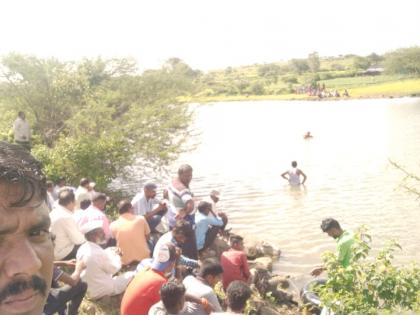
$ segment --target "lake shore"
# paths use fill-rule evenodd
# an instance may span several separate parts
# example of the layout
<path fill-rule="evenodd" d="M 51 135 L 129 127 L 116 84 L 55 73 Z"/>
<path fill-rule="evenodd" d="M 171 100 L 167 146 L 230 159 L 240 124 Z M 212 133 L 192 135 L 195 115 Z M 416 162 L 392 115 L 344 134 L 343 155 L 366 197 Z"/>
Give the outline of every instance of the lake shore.
<path fill-rule="evenodd" d="M 184 97 L 179 100 L 192 103 L 228 102 L 231 101 L 247 101 L 270 100 L 301 101 L 328 101 L 347 100 L 368 99 L 389 98 L 412 97 L 420 97 L 420 79 L 409 79 L 407 80 L 401 80 L 377 84 L 373 84 L 348 88 L 349 97 L 334 97 L 320 98 L 316 96 L 309 96 L 306 94 L 293 94 L 267 95 L 226 95 L 200 96 Z M 341 94 L 344 87 L 339 87 L 333 87 L 329 89 L 337 89 Z"/>

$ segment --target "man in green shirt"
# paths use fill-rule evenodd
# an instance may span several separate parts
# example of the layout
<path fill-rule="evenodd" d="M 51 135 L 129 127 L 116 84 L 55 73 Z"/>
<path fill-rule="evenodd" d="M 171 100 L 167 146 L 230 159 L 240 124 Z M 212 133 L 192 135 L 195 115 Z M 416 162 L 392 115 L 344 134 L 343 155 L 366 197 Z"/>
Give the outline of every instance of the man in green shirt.
<path fill-rule="evenodd" d="M 352 255 L 352 246 L 354 242 L 354 237 L 352 233 L 347 231 L 343 230 L 337 220 L 331 218 L 327 218 L 322 221 L 321 226 L 322 231 L 326 233 L 331 237 L 335 239 L 337 243 L 337 253 L 338 259 L 342 266 L 345 267 L 349 266 Z M 311 275 L 316 276 L 320 275 L 325 269 L 323 266 L 315 268 L 316 269 L 312 270 Z"/>

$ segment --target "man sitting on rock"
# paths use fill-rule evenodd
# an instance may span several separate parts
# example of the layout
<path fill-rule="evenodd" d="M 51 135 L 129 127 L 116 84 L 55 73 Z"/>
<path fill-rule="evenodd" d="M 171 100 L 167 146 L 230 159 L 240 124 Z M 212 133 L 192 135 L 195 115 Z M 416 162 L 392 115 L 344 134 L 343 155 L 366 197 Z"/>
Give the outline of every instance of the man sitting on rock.
<path fill-rule="evenodd" d="M 230 240 L 230 244 L 231 248 L 227 251 L 223 252 L 220 259 L 221 265 L 224 271 L 223 276 L 223 286 L 225 291 L 229 285 L 232 281 L 237 280 L 248 282 L 250 279 L 250 272 L 247 257 L 244 251 L 243 240 L 242 236 L 236 235 L 231 235 Z"/>
<path fill-rule="evenodd" d="M 221 306 L 215 293 L 213 289 L 215 286 L 221 279 L 223 273 L 223 269 L 219 263 L 212 259 L 208 259 L 203 262 L 200 268 L 199 273 L 197 277 L 190 275 L 186 277 L 183 281 L 183 283 L 186 289 L 186 293 L 189 295 L 199 299 L 205 299 L 209 302 L 212 309 L 216 312 L 221 312 L 222 310 Z M 206 308 L 201 305 L 194 303 L 190 305 L 192 309 L 189 309 L 190 314 L 199 315 L 207 315 Z"/>
<path fill-rule="evenodd" d="M 252 292 L 249 286 L 245 283 L 241 281 L 233 281 L 229 286 L 226 293 L 227 297 L 228 311 L 219 313 L 211 313 L 217 315 L 233 315 L 244 314 L 245 307 L 248 300 L 251 296 Z"/>
<path fill-rule="evenodd" d="M 198 206 L 198 211 L 195 215 L 195 235 L 197 246 L 198 251 L 202 251 L 206 249 L 212 245 L 217 236 L 218 232 L 226 226 L 228 220 L 226 215 L 222 212 L 220 212 L 216 215 L 212 210 L 212 206 L 209 202 L 201 201 Z"/>
<path fill-rule="evenodd" d="M 82 231 L 85 235 L 87 242 L 82 245 L 79 249 L 76 257 L 78 261 L 82 261 L 87 268 L 82 272 L 81 277 L 88 285 L 88 294 L 91 299 L 98 299 L 107 296 L 117 295 L 123 293 L 134 275 L 131 271 L 117 276 L 113 276 L 122 268 L 121 259 L 116 247 L 110 247 L 105 250 L 100 246 L 107 242 L 102 227 L 104 223 L 100 220 L 86 222 L 81 228 Z"/>

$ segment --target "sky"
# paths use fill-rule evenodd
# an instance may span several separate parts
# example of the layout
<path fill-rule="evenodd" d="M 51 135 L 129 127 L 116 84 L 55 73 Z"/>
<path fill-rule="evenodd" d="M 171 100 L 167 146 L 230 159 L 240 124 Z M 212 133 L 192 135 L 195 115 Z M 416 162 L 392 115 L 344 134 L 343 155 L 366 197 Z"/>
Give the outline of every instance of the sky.
<path fill-rule="evenodd" d="M 71 0 L 0 0 L 0 55 L 15 52 L 46 57 L 55 57 L 65 60 L 75 60 L 85 57 L 131 57 L 138 61 L 140 69 L 155 68 L 163 64 L 170 57 L 179 57 L 195 69 L 206 70 L 258 63 L 266 63 L 304 57 L 315 50 L 322 56 L 336 56 L 342 54 L 368 55 L 373 52 L 382 53 L 399 48 L 420 45 L 420 0 L 316 0 L 241 0 L 130 0 Z"/>

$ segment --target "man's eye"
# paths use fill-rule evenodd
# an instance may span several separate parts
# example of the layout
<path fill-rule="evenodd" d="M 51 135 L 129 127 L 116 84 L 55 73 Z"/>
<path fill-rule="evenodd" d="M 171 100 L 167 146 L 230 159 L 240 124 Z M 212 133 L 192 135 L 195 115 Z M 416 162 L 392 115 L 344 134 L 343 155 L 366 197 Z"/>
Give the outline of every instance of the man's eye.
<path fill-rule="evenodd" d="M 30 232 L 29 235 L 34 241 L 43 241 L 49 238 L 50 234 L 50 233 L 48 229 L 38 229 Z"/>

